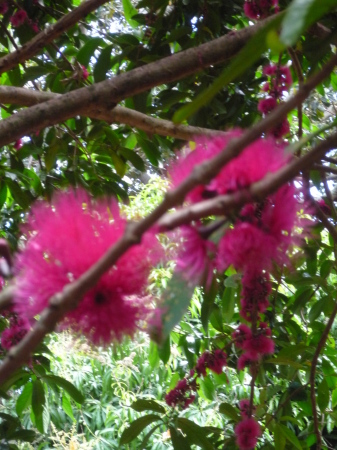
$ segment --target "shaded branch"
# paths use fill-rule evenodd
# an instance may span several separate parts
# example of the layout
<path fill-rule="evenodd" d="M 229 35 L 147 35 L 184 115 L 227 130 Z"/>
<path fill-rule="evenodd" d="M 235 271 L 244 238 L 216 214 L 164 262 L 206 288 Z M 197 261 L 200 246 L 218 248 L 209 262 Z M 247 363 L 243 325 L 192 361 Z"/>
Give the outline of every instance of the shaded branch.
<path fill-rule="evenodd" d="M 40 50 L 50 43 L 57 37 L 73 26 L 77 24 L 77 22 L 96 9 L 108 1 L 109 0 L 87 0 L 74 10 L 64 16 L 57 22 L 36 35 L 34 38 L 13 52 L 8 54 L 0 59 L 0 74 L 13 68 L 18 64 L 23 62 L 38 54 Z"/>
<path fill-rule="evenodd" d="M 219 38 L 196 47 L 172 55 L 155 62 L 142 66 L 121 74 L 111 79 L 72 91 L 59 97 L 31 107 L 27 110 L 23 110 L 0 122 L 0 147 L 16 140 L 21 137 L 39 129 L 59 123 L 80 113 L 83 107 L 95 108 L 98 113 L 115 107 L 117 103 L 126 98 L 137 94 L 159 85 L 176 81 L 210 66 L 224 61 L 234 56 L 259 29 L 266 24 L 269 19 L 265 19 L 257 24 Z"/>
<path fill-rule="evenodd" d="M 154 118 L 143 113 L 120 106 L 116 106 L 113 110 L 99 110 L 98 112 L 96 107 L 81 109 L 80 114 L 95 119 L 103 120 L 109 123 L 119 123 L 128 125 L 142 130 L 152 134 L 158 134 L 164 136 L 170 136 L 178 139 L 189 140 L 196 136 L 214 136 L 224 133 L 220 131 L 199 127 L 176 124 L 167 120 Z M 30 106 L 45 102 L 51 99 L 62 96 L 62 94 L 56 94 L 49 92 L 41 92 L 33 91 L 28 89 L 9 86 L 0 86 L 0 103 L 11 104 L 23 106 Z"/>

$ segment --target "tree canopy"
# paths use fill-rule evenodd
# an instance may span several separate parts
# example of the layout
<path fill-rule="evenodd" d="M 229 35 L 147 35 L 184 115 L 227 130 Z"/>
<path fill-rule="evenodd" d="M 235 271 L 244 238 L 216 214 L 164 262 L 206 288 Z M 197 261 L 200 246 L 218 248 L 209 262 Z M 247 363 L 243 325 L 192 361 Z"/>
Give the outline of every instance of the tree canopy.
<path fill-rule="evenodd" d="M 81 448 L 174 449 L 330 449 L 336 447 L 337 400 L 336 299 L 336 182 L 337 164 L 336 101 L 337 79 L 336 0 L 174 0 L 106 1 L 0 0 L 0 56 L 0 235 L 1 314 L 0 415 L 0 448 L 17 449 Z"/>

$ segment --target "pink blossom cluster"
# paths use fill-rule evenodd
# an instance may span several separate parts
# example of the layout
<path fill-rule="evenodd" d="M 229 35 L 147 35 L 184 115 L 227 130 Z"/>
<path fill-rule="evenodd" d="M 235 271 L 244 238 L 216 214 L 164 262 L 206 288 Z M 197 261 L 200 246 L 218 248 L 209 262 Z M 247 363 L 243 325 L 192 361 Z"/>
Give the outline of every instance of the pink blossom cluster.
<path fill-rule="evenodd" d="M 238 361 L 238 369 L 243 370 L 246 366 L 250 366 L 252 362 L 257 362 L 264 355 L 274 353 L 274 343 L 271 337 L 271 331 L 266 322 L 260 322 L 254 331 L 248 326 L 242 323 L 234 332 L 232 337 L 237 348 L 242 349 L 243 352 Z"/>
<path fill-rule="evenodd" d="M 3 349 L 8 351 L 9 349 L 19 343 L 28 331 L 29 331 L 30 327 L 29 321 L 24 317 L 21 317 L 12 311 L 8 311 L 1 314 L 9 320 L 9 328 L 6 328 L 1 334 L 1 346 Z"/>
<path fill-rule="evenodd" d="M 219 348 L 211 352 L 206 351 L 200 356 L 194 369 L 191 370 L 188 378 L 184 378 L 178 382 L 175 388 L 168 392 L 165 398 L 167 404 L 172 407 L 180 406 L 183 409 L 185 409 L 194 401 L 195 397 L 194 391 L 195 393 L 199 387 L 197 383 L 197 378 L 201 376 L 207 376 L 206 368 L 217 374 L 221 374 L 223 369 L 227 364 L 227 356 L 225 352 Z"/>
<path fill-rule="evenodd" d="M 289 91 L 289 89 L 292 84 L 292 78 L 289 67 L 272 64 L 263 68 L 263 74 L 270 78 L 268 82 L 263 85 L 262 90 L 267 94 L 266 98 L 260 100 L 258 104 L 258 110 L 264 115 L 266 115 L 276 108 L 281 101 L 283 93 Z M 290 126 L 286 117 L 281 123 L 276 126 L 271 130 L 271 134 L 278 139 L 288 134 L 290 130 Z"/>
<path fill-rule="evenodd" d="M 256 420 L 250 417 L 251 418 L 246 418 L 237 424 L 235 428 L 236 440 L 237 445 L 239 446 L 240 450 L 253 450 L 256 446 L 257 440 L 261 435 L 261 430 L 260 426 Z"/>
<path fill-rule="evenodd" d="M 271 15 L 271 14 L 278 13 L 280 9 L 279 7 L 278 0 L 246 0 L 244 4 L 244 12 L 248 18 L 255 20 L 263 19 Z"/>
<path fill-rule="evenodd" d="M 81 189 L 73 192 L 62 192 L 55 196 L 51 205 L 44 202 L 35 205 L 24 230 L 28 240 L 25 250 L 15 259 L 14 270 L 17 275 L 15 299 L 16 309 L 21 315 L 31 319 L 48 306 L 49 299 L 55 294 L 62 291 L 65 285 L 79 278 L 102 257 L 105 252 L 125 233 L 126 220 L 120 216 L 117 204 L 113 201 L 95 201 Z M 160 256 L 157 240 L 153 232 L 146 232 L 141 242 L 129 249 L 118 261 L 116 265 L 106 272 L 95 286 L 87 292 L 76 308 L 66 314 L 60 328 L 70 328 L 76 332 L 82 332 L 95 343 L 108 343 L 115 339 L 120 340 L 124 334 L 133 335 L 138 327 L 139 322 L 145 320 L 151 311 L 146 289 L 149 272 Z"/>
<path fill-rule="evenodd" d="M 35 33 L 39 33 L 39 29 L 38 24 L 29 18 L 27 12 L 23 9 L 17 9 L 15 13 L 9 19 L 12 26 L 12 27 L 17 28 L 21 26 L 25 23 L 27 23 Z M 9 8 L 8 3 L 7 1 L 4 1 L 0 2 L 0 15 L 2 15 L 6 14 Z"/>
<path fill-rule="evenodd" d="M 248 316 L 251 305 L 251 296 L 258 290 L 260 313 L 268 306 L 267 296 L 269 292 L 268 276 L 264 273 L 271 270 L 273 263 L 282 264 L 287 262 L 287 250 L 300 241 L 294 229 L 302 224 L 298 214 L 303 207 L 300 198 L 300 191 L 290 182 L 261 202 L 247 204 L 236 215 L 232 228 L 228 227 L 218 234 L 217 240 L 213 241 L 211 235 L 198 222 L 182 227 L 181 232 L 183 243 L 177 259 L 177 267 L 191 283 L 197 284 L 204 280 L 212 279 L 214 269 L 224 271 L 232 264 L 236 270 L 244 273 L 244 292 L 243 317 Z M 204 185 L 200 184 L 188 194 L 187 200 L 193 204 L 205 199 L 223 194 L 234 193 L 249 186 L 269 174 L 277 171 L 289 161 L 289 157 L 285 152 L 283 146 L 271 137 L 260 139 L 247 146 L 241 154 L 229 162 L 210 183 Z M 179 185 L 192 171 L 195 166 L 215 156 L 226 148 L 231 140 L 241 135 L 241 131 L 235 130 L 224 137 L 216 137 L 211 140 L 203 139 L 198 140 L 196 148 L 185 156 L 180 157 L 171 169 L 170 174 L 173 186 Z M 261 284 L 261 276 L 264 280 Z"/>

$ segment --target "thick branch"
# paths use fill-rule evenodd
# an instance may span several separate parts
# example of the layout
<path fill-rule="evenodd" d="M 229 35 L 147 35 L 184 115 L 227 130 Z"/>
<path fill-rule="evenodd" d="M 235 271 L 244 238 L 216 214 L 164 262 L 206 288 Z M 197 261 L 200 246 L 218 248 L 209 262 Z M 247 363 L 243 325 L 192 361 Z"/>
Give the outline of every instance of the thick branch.
<path fill-rule="evenodd" d="M 0 74 L 11 69 L 17 65 L 29 59 L 38 53 L 44 47 L 51 42 L 57 37 L 76 24 L 80 20 L 93 11 L 108 1 L 109 0 L 87 0 L 80 5 L 80 6 L 64 16 L 58 21 L 38 34 L 32 39 L 20 48 L 13 52 L 1 58 L 0 59 Z"/>
<path fill-rule="evenodd" d="M 178 139 L 189 140 L 196 136 L 215 136 L 223 133 L 219 131 L 198 127 L 176 124 L 167 120 L 154 118 L 142 113 L 121 106 L 117 106 L 112 110 L 103 110 L 97 111 L 97 107 L 85 108 L 81 109 L 80 114 L 95 119 L 103 120 L 109 123 L 122 123 L 142 130 L 152 134 L 158 134 L 164 136 L 170 136 Z M 62 94 L 56 94 L 48 92 L 43 92 L 33 91 L 28 89 L 9 86 L 0 86 L 0 103 L 24 106 L 30 106 L 45 102 L 51 99 L 62 96 Z"/>
<path fill-rule="evenodd" d="M 195 48 L 189 49 L 129 71 L 113 78 L 87 87 L 72 91 L 62 96 L 22 111 L 0 122 L 0 147 L 16 140 L 21 137 L 39 129 L 59 123 L 80 113 L 81 109 L 85 107 L 95 107 L 97 112 L 113 108 L 117 103 L 126 98 L 145 91 L 155 86 L 175 81 L 197 72 L 211 65 L 220 63 L 235 55 L 256 32 L 266 23 L 266 19 L 253 26 L 231 33 Z"/>

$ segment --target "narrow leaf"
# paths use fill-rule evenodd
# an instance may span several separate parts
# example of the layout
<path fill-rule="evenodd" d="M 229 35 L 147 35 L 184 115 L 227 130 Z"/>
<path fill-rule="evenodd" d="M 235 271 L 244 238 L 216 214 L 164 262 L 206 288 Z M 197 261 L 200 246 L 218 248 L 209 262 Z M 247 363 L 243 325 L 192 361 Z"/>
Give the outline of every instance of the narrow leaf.
<path fill-rule="evenodd" d="M 120 444 L 122 445 L 127 444 L 136 438 L 147 426 L 156 421 L 161 419 L 160 417 L 154 414 L 149 414 L 151 415 L 144 416 L 138 419 L 131 423 L 129 427 L 123 432 L 121 437 L 120 440 Z"/>
<path fill-rule="evenodd" d="M 287 440 L 293 444 L 294 448 L 297 448 L 298 450 L 302 450 L 302 447 L 298 439 L 292 430 L 285 426 L 286 425 L 279 424 L 280 430 Z"/>
<path fill-rule="evenodd" d="M 282 25 L 280 40 L 286 47 L 294 45 L 302 33 L 306 29 L 329 11 L 336 8 L 336 0 L 294 0 L 290 5 L 286 12 Z"/>
<path fill-rule="evenodd" d="M 137 21 L 133 20 L 132 21 L 132 16 L 134 16 L 139 13 L 138 12 L 137 9 L 135 9 L 131 2 L 131 0 L 122 0 L 122 3 L 124 11 L 125 18 L 128 23 L 131 27 L 135 28 L 139 25 Z"/>
<path fill-rule="evenodd" d="M 43 377 L 43 381 L 47 382 L 45 383 L 51 382 L 61 387 L 78 403 L 82 404 L 85 400 L 83 395 L 82 394 L 72 383 L 65 379 L 61 377 L 54 375 L 48 375 Z"/>
<path fill-rule="evenodd" d="M 317 391 L 317 402 L 319 407 L 322 412 L 324 412 L 327 407 L 329 403 L 329 387 L 326 379 L 324 378 L 320 383 L 318 386 Z"/>
<path fill-rule="evenodd" d="M 276 29 L 279 25 L 284 16 L 284 12 L 277 15 L 254 35 L 245 46 L 214 82 L 191 102 L 181 108 L 174 114 L 173 119 L 174 123 L 179 123 L 196 113 L 200 108 L 210 102 L 221 89 L 247 70 L 247 69 L 259 59 L 261 54 L 267 49 L 267 37 L 272 29 Z"/>
<path fill-rule="evenodd" d="M 165 413 L 165 408 L 155 401 L 154 400 L 138 399 L 138 400 L 131 404 L 131 408 L 135 410 L 135 411 L 142 412 L 148 410 L 155 411 L 153 412 Z"/>
<path fill-rule="evenodd" d="M 231 405 L 227 403 L 221 403 L 219 407 L 219 412 L 225 415 L 236 422 L 237 422 L 241 420 L 241 417 L 237 409 L 235 408 Z"/>
<path fill-rule="evenodd" d="M 161 317 L 161 325 L 153 326 L 150 334 L 152 339 L 160 345 L 162 345 L 166 340 L 174 326 L 178 324 L 189 306 L 192 295 L 194 291 L 194 286 L 192 286 L 184 279 L 180 273 L 175 272 L 169 281 L 166 290 L 164 291 L 161 306 L 163 313 Z"/>
<path fill-rule="evenodd" d="M 214 450 L 212 443 L 208 440 L 206 436 L 207 434 L 205 428 L 201 427 L 195 423 L 185 418 L 178 418 L 177 423 L 178 427 L 187 435 L 188 440 L 192 443 L 201 447 L 205 450 Z"/>
<path fill-rule="evenodd" d="M 173 448 L 175 450 L 190 450 L 190 446 L 187 440 L 181 433 L 181 432 L 172 427 L 170 427 L 170 434 L 172 442 Z"/>

